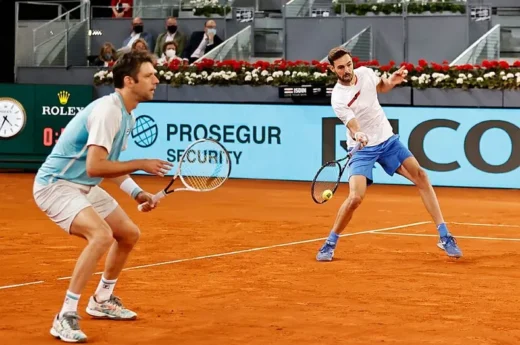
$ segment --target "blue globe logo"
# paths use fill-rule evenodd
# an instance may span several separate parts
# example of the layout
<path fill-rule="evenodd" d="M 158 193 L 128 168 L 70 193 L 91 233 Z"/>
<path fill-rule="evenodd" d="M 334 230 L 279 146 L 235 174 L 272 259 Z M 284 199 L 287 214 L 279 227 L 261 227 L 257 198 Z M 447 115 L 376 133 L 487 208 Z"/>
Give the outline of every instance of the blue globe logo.
<path fill-rule="evenodd" d="M 132 138 L 133 138 L 135 143 L 140 147 L 145 148 L 149 147 L 153 145 L 157 139 L 158 135 L 158 127 L 154 120 L 150 116 L 146 115 L 140 115 L 136 120 L 134 128 L 131 133 Z"/>

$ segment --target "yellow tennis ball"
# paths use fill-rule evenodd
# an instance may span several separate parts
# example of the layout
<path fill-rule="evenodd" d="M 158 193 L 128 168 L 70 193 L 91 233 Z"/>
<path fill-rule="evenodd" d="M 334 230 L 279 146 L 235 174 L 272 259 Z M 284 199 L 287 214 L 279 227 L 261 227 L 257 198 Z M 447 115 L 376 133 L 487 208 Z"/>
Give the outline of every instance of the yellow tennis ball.
<path fill-rule="evenodd" d="M 322 194 L 322 198 L 325 200 L 329 200 L 333 195 L 333 192 L 330 190 L 325 190 Z"/>

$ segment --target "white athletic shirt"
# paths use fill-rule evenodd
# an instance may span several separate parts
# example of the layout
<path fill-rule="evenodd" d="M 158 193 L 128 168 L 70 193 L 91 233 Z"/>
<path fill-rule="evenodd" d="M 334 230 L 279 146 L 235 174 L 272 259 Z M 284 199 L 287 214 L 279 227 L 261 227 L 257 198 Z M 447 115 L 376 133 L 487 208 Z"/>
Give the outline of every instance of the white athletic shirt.
<path fill-rule="evenodd" d="M 360 131 L 365 133 L 368 137 L 368 142 L 367 146 L 375 146 L 387 140 L 394 135 L 393 130 L 378 100 L 376 87 L 380 79 L 371 68 L 363 67 L 359 67 L 354 70 L 357 80 L 356 84 L 351 86 L 345 86 L 337 82 L 333 89 L 331 96 L 331 105 L 336 115 L 346 126 L 349 121 L 356 117 L 360 127 Z M 347 128 L 347 141 L 348 147 L 352 147 L 357 144 L 353 138 L 354 134 Z"/>
<path fill-rule="evenodd" d="M 121 95 L 117 91 L 112 94 L 96 99 L 75 116 L 67 125 L 60 138 L 50 154 L 40 168 L 35 179 L 41 185 L 47 185 L 61 179 L 84 185 L 98 185 L 104 179 L 97 177 L 89 177 L 86 171 L 87 148 L 91 145 L 104 146 L 109 154 L 107 160 L 118 161 L 121 151 L 126 149 L 128 137 L 135 124 L 134 115 L 126 111 Z"/>

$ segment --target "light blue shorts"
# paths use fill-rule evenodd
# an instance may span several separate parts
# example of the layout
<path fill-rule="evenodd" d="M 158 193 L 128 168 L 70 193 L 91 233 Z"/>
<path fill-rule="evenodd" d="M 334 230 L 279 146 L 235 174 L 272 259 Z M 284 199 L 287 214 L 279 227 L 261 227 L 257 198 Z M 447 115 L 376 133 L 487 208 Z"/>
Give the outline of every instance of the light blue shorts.
<path fill-rule="evenodd" d="M 361 175 L 367 177 L 367 185 L 371 185 L 373 182 L 373 176 L 372 172 L 375 167 L 375 163 L 378 162 L 388 175 L 393 176 L 396 171 L 408 157 L 412 156 L 412 153 L 403 145 L 399 139 L 399 135 L 395 134 L 386 141 L 378 145 L 364 148 L 356 152 L 347 165 L 348 179 L 354 175 Z"/>

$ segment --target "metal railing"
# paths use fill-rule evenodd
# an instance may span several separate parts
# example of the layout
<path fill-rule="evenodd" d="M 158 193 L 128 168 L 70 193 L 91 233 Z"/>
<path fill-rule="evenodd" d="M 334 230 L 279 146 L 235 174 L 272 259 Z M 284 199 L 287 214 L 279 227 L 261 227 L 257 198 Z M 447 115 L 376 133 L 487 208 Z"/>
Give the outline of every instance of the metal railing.
<path fill-rule="evenodd" d="M 252 41 L 251 43 L 252 29 L 250 25 L 249 25 L 219 45 L 194 62 L 198 62 L 205 58 L 220 61 L 232 59 L 237 60 L 244 60 L 249 61 L 252 56 Z"/>
<path fill-rule="evenodd" d="M 169 16 L 173 16 L 177 17 L 179 12 L 179 4 L 160 4 L 156 5 L 152 4 L 132 6 L 127 9 L 130 11 L 130 17 L 128 18 L 140 17 L 144 19 L 149 18 L 147 19 L 154 18 L 164 19 Z M 90 19 L 107 18 L 114 17 L 113 10 L 113 6 L 105 6 L 98 5 L 94 6 L 90 6 Z"/>
<path fill-rule="evenodd" d="M 168 16 L 183 17 L 191 17 L 194 6 L 190 0 L 135 0 L 131 10 L 132 17 L 151 18 L 164 18 Z M 227 0 L 219 0 L 218 5 L 231 5 L 231 1 Z M 103 6 L 94 6 L 98 8 Z M 105 6 L 110 8 L 110 6 Z"/>
<path fill-rule="evenodd" d="M 60 16 L 67 10 L 63 3 L 80 3 L 76 0 L 73 1 L 47 2 L 23 1 L 19 1 L 15 2 L 15 52 L 14 71 L 15 79 L 16 81 L 17 70 L 18 66 L 28 66 L 32 65 L 33 57 L 33 46 L 31 40 L 26 38 L 32 35 L 32 28 L 37 26 L 40 23 L 49 21 L 49 15 L 54 16 Z M 46 9 L 53 8 L 54 6 L 55 14 L 53 14 Z"/>
<path fill-rule="evenodd" d="M 32 66 L 69 66 L 69 50 L 77 50 L 75 49 L 69 49 L 72 43 L 80 48 L 78 52 L 86 53 L 88 49 L 87 47 L 88 41 L 86 31 L 89 24 L 88 17 L 90 2 L 82 2 L 81 4 L 66 12 L 54 19 L 33 29 L 32 41 L 33 51 L 33 57 Z M 78 32 L 80 36 L 73 43 L 72 40 Z M 71 19 L 71 16 L 79 17 L 79 19 Z M 85 28 L 84 34 L 79 30 Z"/>
<path fill-rule="evenodd" d="M 450 63 L 450 66 L 469 64 L 479 64 L 485 60 L 496 60 L 500 58 L 500 25 L 498 24 L 482 36 Z"/>
<path fill-rule="evenodd" d="M 374 42 L 372 28 L 371 26 L 368 26 L 353 37 L 340 46 L 347 49 L 354 56 L 360 59 L 360 61 L 368 61 L 373 60 Z M 328 57 L 326 56 L 319 62 L 328 62 Z"/>

